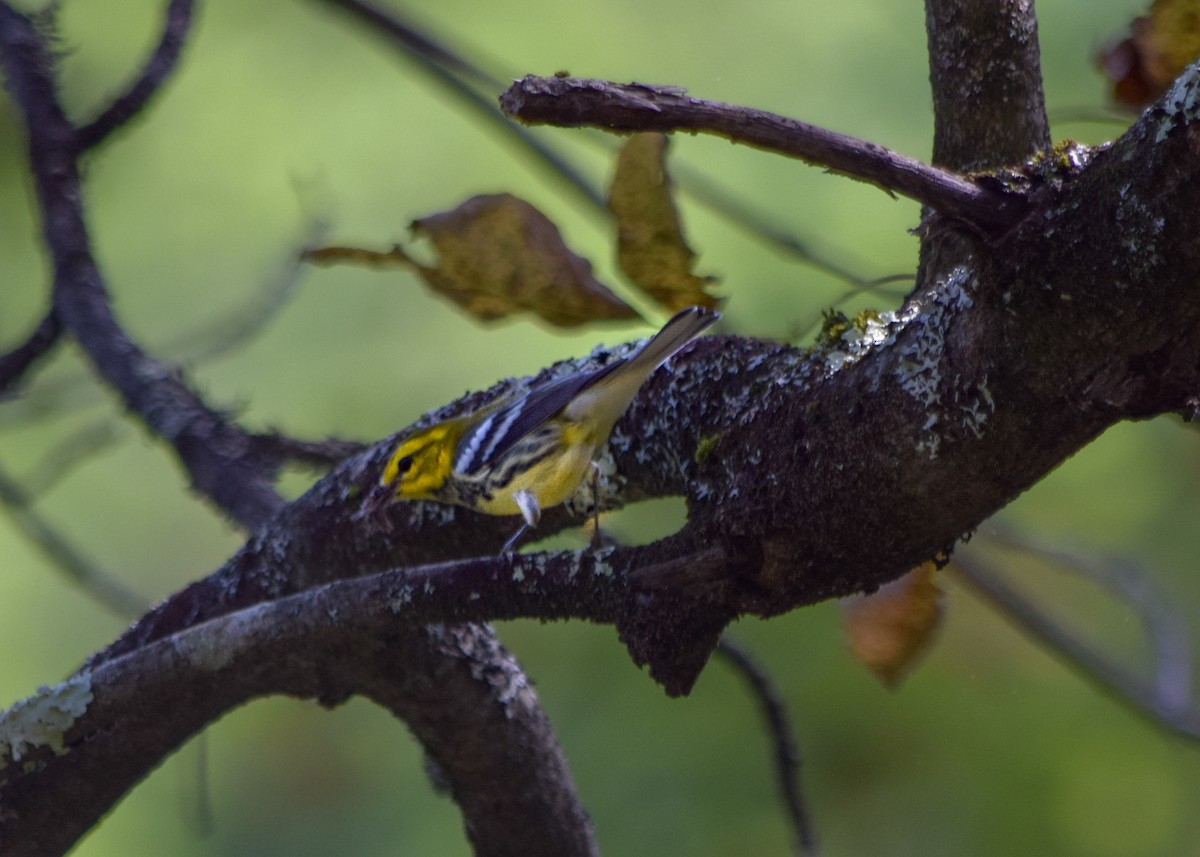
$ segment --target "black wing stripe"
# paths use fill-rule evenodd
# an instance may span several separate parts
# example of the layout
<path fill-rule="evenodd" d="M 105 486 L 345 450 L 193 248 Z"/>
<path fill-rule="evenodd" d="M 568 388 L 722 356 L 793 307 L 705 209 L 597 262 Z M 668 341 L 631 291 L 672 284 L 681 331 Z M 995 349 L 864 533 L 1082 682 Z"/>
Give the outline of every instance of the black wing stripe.
<path fill-rule="evenodd" d="M 598 381 L 624 362 L 619 360 L 591 372 L 574 374 L 545 384 L 534 389 L 490 415 L 461 439 L 455 469 L 461 473 L 468 473 L 495 464 L 520 441 L 561 410 L 580 392 Z"/>

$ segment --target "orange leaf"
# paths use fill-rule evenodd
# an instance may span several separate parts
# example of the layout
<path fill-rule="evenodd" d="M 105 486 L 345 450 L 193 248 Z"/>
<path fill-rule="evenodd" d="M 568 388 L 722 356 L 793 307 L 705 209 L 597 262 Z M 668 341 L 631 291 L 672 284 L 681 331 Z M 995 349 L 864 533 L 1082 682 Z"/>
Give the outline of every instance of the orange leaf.
<path fill-rule="evenodd" d="M 1153 102 L 1182 71 L 1190 63 L 1200 56 L 1200 0 L 1155 0 L 1148 15 L 1134 19 L 1131 23 L 1131 35 L 1102 51 L 1098 63 L 1113 85 L 1113 97 L 1120 104 L 1138 111 Z"/>
<path fill-rule="evenodd" d="M 853 599 L 845 603 L 843 620 L 852 653 L 890 689 L 895 689 L 927 649 L 941 621 L 943 610 L 943 593 L 933 580 L 934 563 L 926 562 L 872 594 Z"/>
<path fill-rule="evenodd" d="M 665 153 L 669 139 L 664 134 L 640 133 L 631 137 L 619 154 L 609 197 L 609 207 L 615 216 L 618 229 L 618 264 L 623 273 L 636 285 L 671 312 L 693 305 L 715 308 L 718 300 L 704 290 L 714 280 L 710 277 L 695 276 L 691 271 L 694 254 L 685 242 L 679 218 L 671 195 L 670 180 L 665 167 Z"/>

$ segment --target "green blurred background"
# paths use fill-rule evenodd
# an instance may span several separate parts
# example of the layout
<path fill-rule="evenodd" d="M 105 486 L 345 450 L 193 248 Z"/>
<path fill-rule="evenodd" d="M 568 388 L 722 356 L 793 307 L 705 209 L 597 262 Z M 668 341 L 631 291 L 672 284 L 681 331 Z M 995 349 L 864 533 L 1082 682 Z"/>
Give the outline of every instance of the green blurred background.
<path fill-rule="evenodd" d="M 541 207 L 607 282 L 615 284 L 607 226 L 529 161 L 468 115 L 383 42 L 320 2 L 205 2 L 180 70 L 150 111 L 87 162 L 87 204 L 95 245 L 120 317 L 134 337 L 169 360 L 188 361 L 187 334 L 252 302 L 285 273 L 313 217 L 329 222 L 328 241 L 383 248 L 406 235 L 408 222 L 483 192 L 511 191 Z M 794 715 L 805 759 L 804 782 L 826 854 L 1125 855 L 1200 854 L 1200 761 L 1194 748 L 1159 732 L 1100 695 L 948 578 L 948 620 L 931 655 L 897 694 L 885 691 L 845 652 L 838 605 L 826 604 L 766 622 L 742 621 L 731 632 L 770 667 Z M 761 106 L 927 158 L 931 133 L 922 6 L 890 0 L 749 4 L 614 0 L 583 4 L 447 0 L 420 13 L 433 30 L 504 75 L 557 72 L 686 86 L 697 96 Z M 428 787 L 419 750 L 399 723 L 360 701 L 327 713 L 308 703 L 270 699 L 234 712 L 208 731 L 206 756 L 188 745 L 127 798 L 76 851 L 81 855 L 468 854 L 456 808 Z M 754 703 L 721 663 L 711 665 L 688 700 L 670 700 L 629 662 L 611 629 L 575 624 L 506 623 L 500 633 L 525 663 L 558 730 L 607 854 L 784 854 L 790 845 Z M 605 327 L 567 336 L 521 320 L 481 329 L 404 274 L 335 269 L 306 271 L 289 301 L 248 345 L 186 368 L 192 383 L 252 428 L 275 426 L 304 437 L 378 438 L 463 392 L 650 329 Z M 38 497 L 36 508 L 95 561 L 153 600 L 216 568 L 241 538 L 193 496 L 165 448 L 125 420 L 120 405 L 90 382 L 70 346 L 37 374 L 21 399 L 0 403 L 0 467 L 31 482 L 79 431 L 106 432 L 113 440 Z M 1176 419 L 1113 429 L 1004 512 L 1005 523 L 1053 544 L 1089 545 L 1139 558 L 1186 616 L 1200 600 L 1195 572 L 1197 440 Z M 710 139 L 680 137 L 672 152 L 867 277 L 913 269 L 917 206 L 809 167 Z M 59 679 L 120 632 L 124 624 L 70 584 L 0 514 L 0 706 Z M 782 257 L 684 198 L 682 214 L 702 272 L 721 275 L 729 331 L 777 336 L 839 298 L 846 285 Z M 62 4 L 63 98 L 78 117 L 123 85 L 156 38 L 163 2 L 67 0 Z M 44 312 L 47 283 L 18 124 L 7 101 L 0 99 L 0 344 L 16 344 Z M 1105 106 L 1105 87 L 1092 66 L 1095 51 L 1141 9 L 1136 1 L 1060 0 L 1040 8 L 1043 63 L 1052 118 Z M 1005 556 L 1004 564 L 1081 634 L 1140 661 L 1137 621 L 1076 580 Z M 655 513 L 610 524 L 627 538 L 651 538 L 679 522 L 678 505 L 659 503 Z M 575 131 L 549 131 L 597 182 L 608 173 L 606 160 Z M 1119 125 L 1055 122 L 1055 136 L 1097 142 L 1120 133 Z M 202 765 L 209 770 L 212 825 L 199 821 Z M 889 308 L 895 300 L 878 295 L 852 305 Z M 292 473 L 284 484 L 294 494 L 311 478 Z"/>

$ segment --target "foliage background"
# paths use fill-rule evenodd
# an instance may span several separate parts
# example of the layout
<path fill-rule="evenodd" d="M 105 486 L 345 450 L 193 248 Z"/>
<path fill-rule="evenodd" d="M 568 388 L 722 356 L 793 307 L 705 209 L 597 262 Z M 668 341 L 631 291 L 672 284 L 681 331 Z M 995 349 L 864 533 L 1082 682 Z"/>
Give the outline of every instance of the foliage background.
<path fill-rule="evenodd" d="M 608 283 L 616 283 L 605 225 L 378 40 L 321 2 L 204 3 L 181 68 L 151 110 L 90 160 L 87 209 L 119 315 L 133 335 L 163 355 L 184 358 L 180 337 L 242 305 L 283 273 L 314 215 L 330 222 L 330 241 L 383 247 L 406 236 L 407 223 L 477 193 L 509 190 L 540 206 Z M 947 623 L 932 654 L 898 694 L 887 693 L 847 656 L 834 603 L 734 629 L 772 670 L 795 717 L 805 758 L 805 785 L 827 854 L 1200 854 L 1200 818 L 1192 811 L 1200 780 L 1196 749 L 1146 726 L 1025 639 L 950 579 Z M 473 57 L 492 57 L 500 74 L 556 72 L 687 86 L 695 95 L 773 109 L 927 159 L 931 133 L 923 14 L 918 4 L 855 0 L 839 3 L 591 2 L 445 0 L 422 19 Z M 200 754 L 193 744 L 164 765 L 80 846 L 78 854 L 468 854 L 455 808 L 429 788 L 418 748 L 386 714 L 357 701 L 332 712 L 278 698 L 247 706 L 213 726 L 207 738 L 213 824 L 206 836 L 198 819 Z M 610 628 L 512 623 L 501 631 L 539 685 L 608 854 L 784 854 L 789 844 L 753 702 L 720 663 L 713 663 L 689 700 L 669 700 L 629 663 Z M 247 424 L 308 436 L 379 437 L 468 389 L 649 330 L 604 328 L 567 336 L 522 320 L 481 329 L 401 273 L 307 270 L 289 302 L 245 348 L 185 369 L 212 402 L 236 410 Z M 40 372 L 24 398 L 0 403 L 0 467 L 27 478 L 81 428 L 107 426 L 117 440 L 37 499 L 37 508 L 100 564 L 154 600 L 213 570 L 241 538 L 193 498 L 163 449 L 123 421 L 119 406 L 92 385 L 69 347 Z M 1177 421 L 1160 420 L 1113 430 L 1007 509 L 1004 521 L 1060 545 L 1093 545 L 1139 558 L 1187 616 L 1200 601 L 1195 573 L 1197 438 Z M 715 140 L 682 137 L 672 152 L 870 277 L 913 270 L 917 206 L 808 167 Z M 124 626 L 58 575 L 0 515 L 0 698 L 5 705 L 66 674 Z M 702 272 L 721 274 L 730 331 L 777 336 L 838 298 L 844 285 L 777 255 L 685 199 L 684 218 Z M 156 40 L 162 3 L 66 0 L 61 8 L 64 95 L 79 116 L 123 83 Z M 6 101 L 0 99 L 0 343 L 16 343 L 44 312 L 47 270 L 36 237 L 20 130 Z M 1134 1 L 1058 0 L 1039 9 L 1050 118 L 1106 102 L 1093 53 L 1141 9 Z M 1012 560 L 1008 566 L 1081 633 L 1138 658 L 1137 623 L 1089 587 L 1042 564 Z M 678 521 L 679 508 L 662 504 L 610 524 L 628 538 L 649 538 Z M 1120 126 L 1055 122 L 1054 134 L 1099 143 Z M 573 147 L 597 181 L 609 168 L 591 145 Z M 569 145 L 579 133 L 553 130 L 543 137 Z M 33 421 L 30 410 L 47 403 L 61 412 Z M 286 483 L 297 493 L 310 477 L 292 473 Z"/>

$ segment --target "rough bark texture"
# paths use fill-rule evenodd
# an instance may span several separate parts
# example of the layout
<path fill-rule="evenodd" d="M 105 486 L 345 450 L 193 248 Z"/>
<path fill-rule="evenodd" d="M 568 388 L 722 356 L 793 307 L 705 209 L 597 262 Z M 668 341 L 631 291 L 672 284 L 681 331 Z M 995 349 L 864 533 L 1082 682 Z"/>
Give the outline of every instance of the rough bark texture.
<path fill-rule="evenodd" d="M 377 519 L 357 516 L 392 439 L 340 465 L 301 499 L 284 507 L 269 486 L 270 462 L 255 458 L 253 441 L 123 336 L 107 305 L 103 279 L 89 251 L 73 128 L 56 105 L 48 55 L 30 22 L 0 2 L 0 52 L 8 88 L 29 126 L 31 163 L 56 276 L 54 313 L 139 418 L 172 444 L 199 490 L 256 533 L 223 568 L 168 600 L 66 683 L 34 698 L 61 714 L 62 728 L 27 747 L 0 743 L 0 849 L 17 855 L 61 852 L 170 751 L 224 711 L 262 694 L 287 693 L 335 704 L 354 692 L 365 694 L 406 720 L 445 773 L 479 854 L 592 854 L 596 845 L 555 741 L 522 674 L 483 627 L 457 624 L 512 616 L 584 618 L 613 624 L 632 653 L 673 694 L 689 689 L 726 623 L 741 613 L 772 615 L 820 600 L 871 589 L 952 548 L 955 541 L 1116 421 L 1174 412 L 1194 417 L 1200 383 L 1200 68 L 1191 67 L 1160 103 L 1108 150 L 1060 150 L 1022 173 L 975 181 L 952 176 L 944 200 L 1002 200 L 1001 209 L 961 207 L 930 224 L 956 240 L 901 309 L 812 352 L 745 338 L 708 336 L 647 383 L 610 443 L 622 500 L 682 492 L 688 498 L 689 520 L 681 532 L 647 547 L 495 558 L 512 522 L 430 504 L 397 505 Z M 960 163 L 1023 159 L 1045 142 L 1031 5 L 991 4 L 982 22 L 934 2 L 928 7 L 932 46 L 948 55 L 932 71 L 940 112 L 956 97 L 993 98 L 1000 113 L 959 135 L 939 116 L 940 156 Z M 643 89 L 641 110 L 619 127 L 664 127 L 663 118 L 708 108 L 679 94 Z M 1008 41 L 1008 59 L 989 66 L 966 49 L 972 31 Z M 564 122 L 605 125 L 603 103 L 585 116 L 576 100 Z M 883 182 L 866 144 L 859 176 Z M 11 738 L 30 706 L 17 706 L 2 721 Z M 555 509 L 542 520 L 546 531 L 569 523 L 567 512 Z M 471 554 L 485 558 L 419 566 Z M 855 172 L 853 156 L 837 168 Z"/>
<path fill-rule="evenodd" d="M 1022 163 L 1037 151 L 1050 147 L 1049 127 L 1045 111 L 1035 13 L 1033 0 L 1007 0 L 986 4 L 961 3 L 954 0 L 926 0 L 926 22 L 935 123 L 932 163 L 964 172 Z"/>

